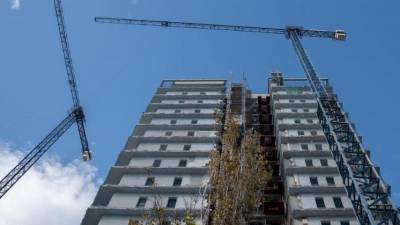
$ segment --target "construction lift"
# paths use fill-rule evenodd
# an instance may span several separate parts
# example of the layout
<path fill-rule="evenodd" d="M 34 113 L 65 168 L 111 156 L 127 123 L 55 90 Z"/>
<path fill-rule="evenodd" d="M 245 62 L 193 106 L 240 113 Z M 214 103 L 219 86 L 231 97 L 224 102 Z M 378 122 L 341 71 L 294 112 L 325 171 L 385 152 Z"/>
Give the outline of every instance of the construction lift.
<path fill-rule="evenodd" d="M 82 157 L 85 162 L 91 159 L 91 154 L 89 147 L 85 130 L 85 115 L 79 100 L 78 90 L 77 89 L 74 70 L 65 26 L 61 0 L 54 0 L 54 7 L 56 15 L 59 32 L 64 59 L 67 72 L 68 81 L 73 102 L 73 106 L 66 118 L 62 120 L 59 124 L 14 167 L 0 182 L 0 200 L 38 160 L 39 160 L 60 137 L 76 122 L 77 125 L 82 147 Z"/>
<path fill-rule="evenodd" d="M 283 35 L 290 40 L 302 66 L 311 88 L 318 102 L 318 109 L 317 113 L 334 158 L 337 164 L 349 197 L 351 200 L 357 217 L 361 225 L 400 225 L 400 212 L 391 199 L 391 190 L 390 186 L 385 184 L 379 172 L 373 164 L 362 143 L 347 115 L 343 110 L 341 104 L 335 96 L 326 90 L 304 48 L 300 40 L 303 37 L 329 38 L 335 40 L 344 41 L 346 38 L 346 33 L 342 30 L 330 31 L 306 29 L 295 26 L 288 26 L 285 28 L 275 28 L 248 26 L 197 23 L 183 22 L 176 22 L 156 20 L 147 20 L 101 17 L 96 17 L 94 22 L 103 23 L 108 23 L 153 26 L 179 28 L 185 28 L 249 32 L 279 34 Z"/>

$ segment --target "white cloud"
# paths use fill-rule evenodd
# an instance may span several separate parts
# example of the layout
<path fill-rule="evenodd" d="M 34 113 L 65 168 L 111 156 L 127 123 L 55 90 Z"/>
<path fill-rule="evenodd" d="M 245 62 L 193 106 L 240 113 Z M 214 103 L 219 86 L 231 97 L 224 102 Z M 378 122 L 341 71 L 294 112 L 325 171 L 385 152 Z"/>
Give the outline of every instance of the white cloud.
<path fill-rule="evenodd" d="M 55 157 L 47 157 L 45 156 L 22 177 L 19 181 L 0 201 L 0 225 L 31 225 L 35 224 L 46 225 L 76 225 L 80 223 L 88 206 L 92 203 L 100 182 L 96 175 L 97 170 L 94 166 L 77 160 L 67 164 L 63 164 Z M 0 179 L 12 169 L 23 155 L 22 151 L 15 149 L 11 149 L 10 145 L 0 142 Z"/>
<path fill-rule="evenodd" d="M 11 0 L 11 8 L 16 10 L 20 9 L 20 4 L 21 4 L 20 0 Z"/>

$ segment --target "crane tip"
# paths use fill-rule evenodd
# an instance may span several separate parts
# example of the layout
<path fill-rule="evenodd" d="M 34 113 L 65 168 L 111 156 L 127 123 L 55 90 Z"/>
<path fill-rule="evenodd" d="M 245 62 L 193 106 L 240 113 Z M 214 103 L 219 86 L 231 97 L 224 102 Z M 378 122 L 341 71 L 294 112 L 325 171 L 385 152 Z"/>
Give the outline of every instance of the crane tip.
<path fill-rule="evenodd" d="M 346 40 L 347 36 L 346 32 L 343 30 L 336 30 L 335 33 L 334 39 L 337 40 L 342 41 Z"/>
<path fill-rule="evenodd" d="M 92 156 L 91 158 L 91 155 L 90 151 L 87 150 L 82 152 L 82 157 L 83 161 L 87 161 L 91 160 Z"/>

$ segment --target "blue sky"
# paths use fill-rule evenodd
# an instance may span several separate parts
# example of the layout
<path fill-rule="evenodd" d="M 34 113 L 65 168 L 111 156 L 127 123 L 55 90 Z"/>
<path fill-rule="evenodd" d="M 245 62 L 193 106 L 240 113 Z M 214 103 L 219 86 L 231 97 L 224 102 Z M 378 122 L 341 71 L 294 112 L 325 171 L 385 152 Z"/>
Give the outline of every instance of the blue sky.
<path fill-rule="evenodd" d="M 259 92 L 266 92 L 266 76 L 272 71 L 278 70 L 289 76 L 304 76 L 290 42 L 278 35 L 189 30 L 166 29 L 94 23 L 94 16 L 107 16 L 233 24 L 278 27 L 289 25 L 299 25 L 309 28 L 333 30 L 344 29 L 349 35 L 347 42 L 336 42 L 325 39 L 304 39 L 304 44 L 317 70 L 322 76 L 330 78 L 331 82 L 363 139 L 366 147 L 371 149 L 373 161 L 379 166 L 386 181 L 392 185 L 396 200 L 400 204 L 400 180 L 398 176 L 400 156 L 397 141 L 400 134 L 398 112 L 400 108 L 398 86 L 398 61 L 400 57 L 399 30 L 400 24 L 399 1 L 318 1 L 282 0 L 278 1 L 208 0 L 197 1 L 189 0 L 126 0 L 122 1 L 100 0 L 73 1 L 64 0 L 65 16 L 81 99 L 87 114 L 87 132 L 94 154 L 92 164 L 98 168 L 98 176 L 104 178 L 161 81 L 165 78 L 204 77 L 226 78 L 231 71 L 238 78 L 242 73 L 246 74 L 249 86 Z M 0 119 L 0 140 L 7 142 L 24 149 L 30 149 L 63 119 L 72 104 L 66 80 L 66 76 L 52 1 L 21 0 L 19 9 L 12 9 L 12 1 L 2 0 L 0 4 L 0 78 Z M 52 147 L 49 154 L 55 154 L 65 163 L 80 157 L 80 145 L 77 131 L 75 126 Z"/>

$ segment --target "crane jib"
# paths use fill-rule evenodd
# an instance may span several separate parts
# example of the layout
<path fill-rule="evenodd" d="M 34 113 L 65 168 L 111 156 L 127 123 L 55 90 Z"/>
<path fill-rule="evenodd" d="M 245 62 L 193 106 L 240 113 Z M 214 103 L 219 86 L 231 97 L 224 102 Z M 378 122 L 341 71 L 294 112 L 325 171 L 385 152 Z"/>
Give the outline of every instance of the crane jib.
<path fill-rule="evenodd" d="M 248 32 L 268 33 L 273 34 L 287 34 L 289 30 L 296 29 L 299 36 L 315 37 L 324 38 L 330 38 L 336 40 L 345 40 L 346 34 L 343 30 L 331 31 L 305 29 L 301 27 L 297 26 L 288 26 L 285 28 L 273 28 L 269 27 L 247 26 L 234 25 L 216 24 L 203 23 L 185 22 L 154 20 L 132 19 L 121 18 L 101 17 L 95 17 L 95 22 L 102 23 L 128 24 L 132 25 L 155 26 L 163 27 L 182 28 L 200 29 L 223 30 L 229 31 Z"/>

